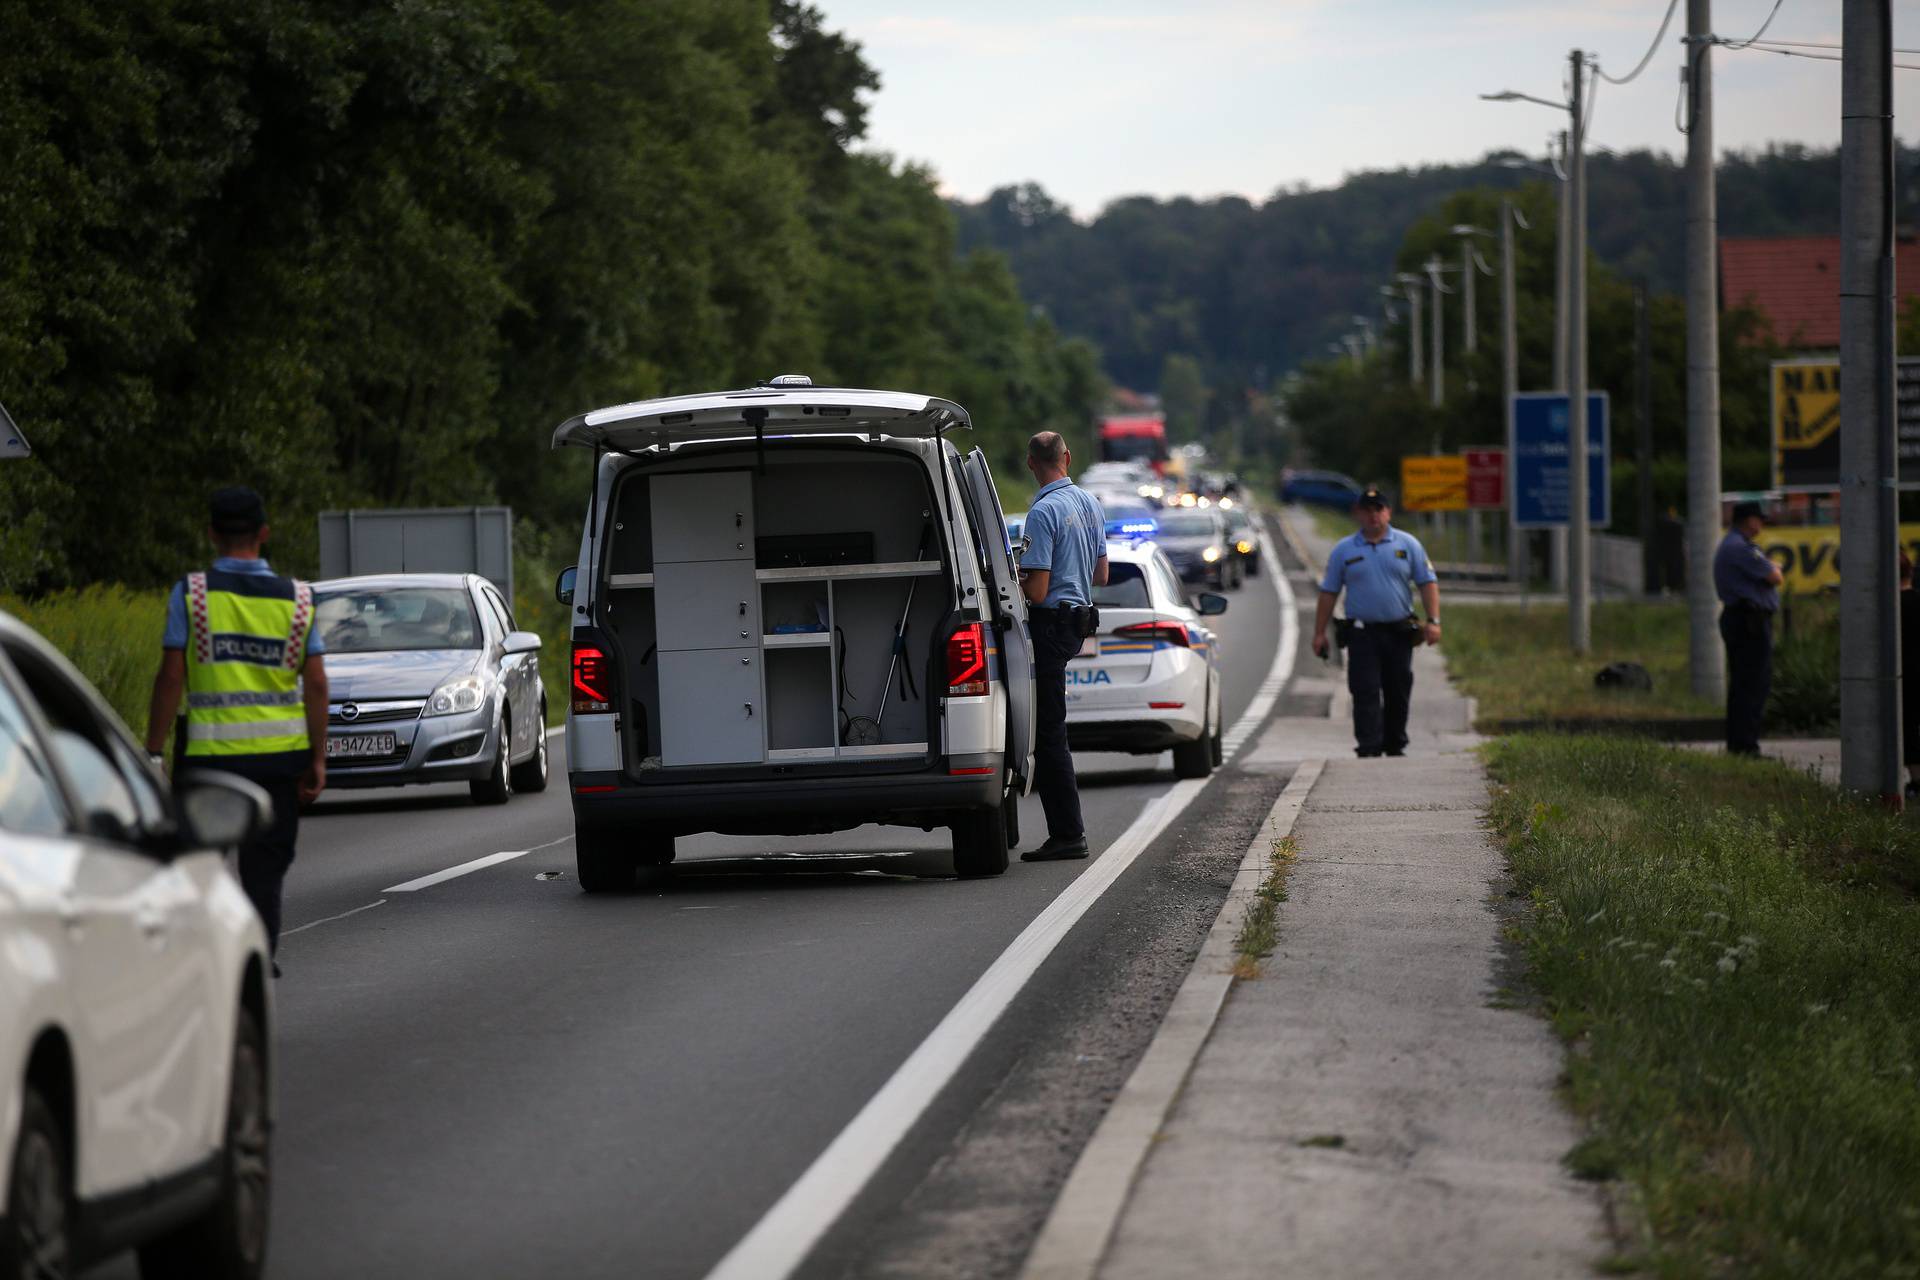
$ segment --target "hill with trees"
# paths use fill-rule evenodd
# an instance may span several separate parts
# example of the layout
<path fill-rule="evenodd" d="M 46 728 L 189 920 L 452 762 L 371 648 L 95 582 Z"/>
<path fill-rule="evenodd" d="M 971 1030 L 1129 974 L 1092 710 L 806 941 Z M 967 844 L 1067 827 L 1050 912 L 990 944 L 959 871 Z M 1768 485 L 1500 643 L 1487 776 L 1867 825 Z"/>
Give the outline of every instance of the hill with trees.
<path fill-rule="evenodd" d="M 251 482 L 266 494 L 285 567 L 311 569 L 314 513 L 328 506 L 503 502 L 551 529 L 577 528 L 586 459 L 548 454 L 551 427 L 581 409 L 664 393 L 740 385 L 796 369 L 825 382 L 921 387 L 957 397 L 976 413 L 979 437 L 1005 465 L 1036 426 L 1082 424 L 1104 391 L 1094 352 L 1033 317 L 1003 259 L 989 251 L 957 251 L 955 224 L 927 172 L 857 151 L 877 74 L 815 8 L 789 0 L 469 0 L 460 4 L 254 5 L 222 0 L 73 0 L 0 7 L 0 394 L 37 452 L 0 468 L 0 591 L 36 591 L 84 581 L 164 582 L 203 556 L 204 494 L 221 483 Z"/>

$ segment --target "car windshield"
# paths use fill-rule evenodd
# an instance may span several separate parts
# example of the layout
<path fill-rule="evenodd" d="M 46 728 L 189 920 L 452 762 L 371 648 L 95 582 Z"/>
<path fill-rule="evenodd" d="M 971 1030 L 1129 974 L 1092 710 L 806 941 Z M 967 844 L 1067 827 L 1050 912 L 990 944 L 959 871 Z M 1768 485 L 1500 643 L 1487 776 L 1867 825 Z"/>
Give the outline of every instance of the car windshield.
<path fill-rule="evenodd" d="M 322 592 L 316 595 L 316 622 L 328 652 L 346 653 L 479 648 L 482 633 L 467 590 L 457 587 L 406 587 L 402 588 L 371 588 Z"/>
<path fill-rule="evenodd" d="M 1212 535 L 1215 531 L 1215 521 L 1213 516 L 1196 512 L 1168 511 L 1159 517 L 1160 530 L 1163 535 L 1175 537 L 1200 537 Z"/>
<path fill-rule="evenodd" d="M 1108 583 L 1092 588 L 1092 602 L 1095 607 L 1144 609 L 1151 607 L 1147 583 L 1140 566 L 1130 563 L 1110 561 Z"/>
<path fill-rule="evenodd" d="M 1239 530 L 1247 527 L 1250 523 L 1250 518 L 1245 511 L 1235 508 L 1228 512 L 1225 518 L 1230 529 Z"/>

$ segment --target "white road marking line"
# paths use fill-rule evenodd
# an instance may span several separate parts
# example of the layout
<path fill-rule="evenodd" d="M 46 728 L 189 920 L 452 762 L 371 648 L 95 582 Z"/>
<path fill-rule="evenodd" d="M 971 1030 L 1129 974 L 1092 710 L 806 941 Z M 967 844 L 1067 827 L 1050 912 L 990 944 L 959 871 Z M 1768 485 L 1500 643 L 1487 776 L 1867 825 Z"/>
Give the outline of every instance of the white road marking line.
<path fill-rule="evenodd" d="M 1259 728 L 1290 680 L 1297 655 L 1299 628 L 1295 595 L 1285 573 L 1277 572 L 1272 575 L 1278 597 L 1280 620 L 1280 636 L 1273 661 L 1264 680 L 1246 709 L 1223 738 L 1223 755 L 1229 759 L 1239 751 Z M 1269 566 L 1279 566 L 1274 544 L 1264 529 L 1261 534 L 1262 554 Z"/>
<path fill-rule="evenodd" d="M 786 1280 L 906 1135 L 1048 956 L 1085 913 L 1206 787 L 1206 778 L 1180 781 L 1148 803 L 1129 828 L 1061 893 L 1012 942 L 806 1171 L 708 1274 L 707 1280 Z M 1282 640 L 1260 693 L 1236 721 L 1230 734 L 1241 742 L 1265 719 L 1290 673 L 1299 631 L 1290 588 L 1281 587 Z M 1265 551 L 1273 564 L 1272 543 L 1262 534 Z"/>
<path fill-rule="evenodd" d="M 388 893 L 412 892 L 435 886 L 444 882 L 563 843 L 575 837 L 570 834 L 530 848 L 497 852 L 389 887 L 382 891 Z"/>
<path fill-rule="evenodd" d="M 384 904 L 387 900 L 383 899 L 331 916 L 310 922 L 292 929 L 283 930 L 281 934 L 282 938 L 328 923 L 339 921 Z"/>

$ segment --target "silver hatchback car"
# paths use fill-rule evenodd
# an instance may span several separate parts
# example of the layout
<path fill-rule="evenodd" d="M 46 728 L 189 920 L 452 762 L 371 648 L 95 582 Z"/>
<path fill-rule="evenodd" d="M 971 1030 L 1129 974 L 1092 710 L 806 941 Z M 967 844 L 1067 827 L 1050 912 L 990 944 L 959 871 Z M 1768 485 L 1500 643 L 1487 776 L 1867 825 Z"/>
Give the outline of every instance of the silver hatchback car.
<path fill-rule="evenodd" d="M 329 688 L 328 786 L 358 788 L 466 781 L 477 803 L 505 803 L 515 791 L 543 791 L 549 775 L 546 723 L 547 700 L 538 665 L 539 635 L 516 628 L 508 605 L 493 583 L 475 574 L 392 574 L 327 580 L 313 584 L 317 624 L 324 642 Z"/>

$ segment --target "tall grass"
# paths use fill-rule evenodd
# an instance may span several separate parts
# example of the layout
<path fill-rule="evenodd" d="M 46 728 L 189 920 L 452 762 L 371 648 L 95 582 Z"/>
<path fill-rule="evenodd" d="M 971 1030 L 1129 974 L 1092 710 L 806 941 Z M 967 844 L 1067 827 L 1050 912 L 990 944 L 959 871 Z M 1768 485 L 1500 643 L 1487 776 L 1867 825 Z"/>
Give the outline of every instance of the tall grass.
<path fill-rule="evenodd" d="M 1708 756 L 1626 738 L 1515 735 L 1486 749 L 1498 788 L 1491 813 L 1532 909 L 1518 934 L 1556 1030 L 1572 1044 L 1567 1070 L 1571 1099 L 1593 1127 L 1569 1163 L 1585 1176 L 1626 1178 L 1645 1213 L 1645 1260 L 1662 1276 L 1912 1276 L 1920 1247 L 1920 828 L 1773 763 Z"/>
<path fill-rule="evenodd" d="M 164 590 L 135 591 L 112 584 L 60 592 L 30 600 L 0 596 L 0 609 L 25 622 L 68 658 L 103 695 L 136 735 L 143 735 L 153 678 L 158 666 L 168 591 Z"/>

